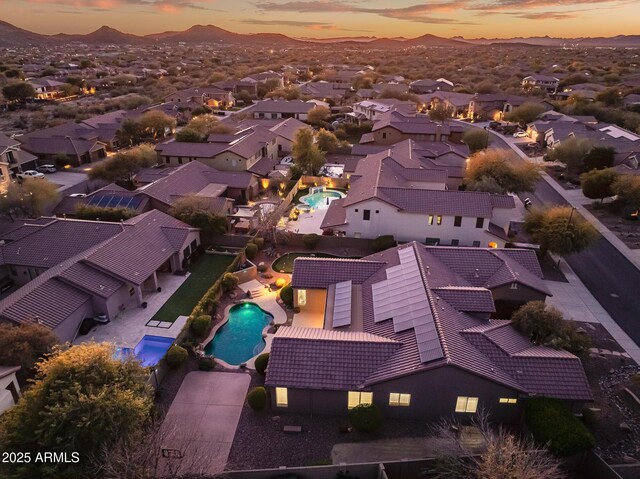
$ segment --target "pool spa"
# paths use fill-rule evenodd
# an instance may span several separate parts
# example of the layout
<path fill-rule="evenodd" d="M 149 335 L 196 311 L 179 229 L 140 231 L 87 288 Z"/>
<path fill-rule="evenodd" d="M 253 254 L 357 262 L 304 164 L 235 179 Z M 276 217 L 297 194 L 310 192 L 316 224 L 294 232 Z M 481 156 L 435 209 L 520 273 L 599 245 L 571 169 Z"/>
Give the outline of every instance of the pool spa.
<path fill-rule="evenodd" d="M 142 366 L 147 367 L 155 366 L 164 356 L 175 340 L 176 339 L 150 335 L 145 335 L 134 348 L 118 347 L 115 352 L 114 357 L 118 359 L 124 359 L 132 355 L 141 362 Z"/>
<path fill-rule="evenodd" d="M 343 192 L 337 190 L 327 189 L 321 186 L 321 187 L 311 187 L 309 194 L 300 198 L 300 202 L 307 206 L 309 208 L 320 210 L 324 210 L 328 209 L 331 202 L 346 196 Z M 302 210 L 304 206 L 302 208 L 297 207 Z"/>
<path fill-rule="evenodd" d="M 228 313 L 228 320 L 216 331 L 212 340 L 206 345 L 204 350 L 205 354 L 210 355 L 225 362 L 230 365 L 236 366 L 244 363 L 262 352 L 266 345 L 263 335 L 263 331 L 273 320 L 273 316 L 254 303 L 246 302 L 232 306 Z"/>

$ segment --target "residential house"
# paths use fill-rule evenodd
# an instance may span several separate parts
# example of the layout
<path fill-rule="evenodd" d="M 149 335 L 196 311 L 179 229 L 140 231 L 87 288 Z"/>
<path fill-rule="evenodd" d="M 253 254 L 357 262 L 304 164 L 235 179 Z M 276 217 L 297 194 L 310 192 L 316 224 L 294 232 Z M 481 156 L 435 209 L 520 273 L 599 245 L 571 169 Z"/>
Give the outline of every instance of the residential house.
<path fill-rule="evenodd" d="M 331 202 L 320 228 L 348 237 L 375 239 L 383 235 L 393 235 L 397 241 L 418 241 L 436 245 L 502 247 L 509 241 L 508 234 L 516 203 L 512 196 L 470 191 L 447 190 L 447 168 L 440 167 L 425 169 L 423 162 L 409 154 L 409 147 L 400 152 L 389 150 L 367 156 L 358 162 L 355 173 L 350 176 L 350 187 L 346 197 Z"/>
<path fill-rule="evenodd" d="M 171 102 L 187 106 L 191 104 L 195 107 L 200 106 L 205 106 L 216 109 L 220 107 L 224 109 L 234 107 L 235 101 L 232 92 L 225 90 L 214 85 L 210 86 L 190 88 L 178 91 L 170 94 L 165 97 L 165 102 Z"/>
<path fill-rule="evenodd" d="M 432 93 L 438 91 L 451 91 L 454 86 L 452 82 L 443 78 L 440 78 L 436 80 L 428 79 L 421 79 L 413 81 L 409 84 L 409 88 L 411 92 L 419 95 L 424 94 Z"/>
<path fill-rule="evenodd" d="M 0 191 L 5 191 L 12 180 L 16 178 L 17 173 L 31 169 L 35 169 L 37 157 L 21 149 L 20 142 L 7 136 L 0 132 Z"/>
<path fill-rule="evenodd" d="M 398 111 L 392 110 L 381 115 L 379 119 L 375 122 L 371 133 L 363 135 L 361 139 L 361 143 L 373 143 L 381 145 L 391 145 L 407 139 L 418 141 L 436 142 L 445 141 L 456 143 L 461 143 L 464 130 L 464 126 L 454 123 L 441 123 L 433 121 L 424 116 L 406 115 Z"/>
<path fill-rule="evenodd" d="M 4 366 L 0 365 L 0 416 L 17 403 L 20 397 L 20 388 L 15 374 L 20 370 L 20 366 Z"/>
<path fill-rule="evenodd" d="M 303 121 L 307 119 L 307 115 L 311 109 L 317 108 L 315 104 L 299 100 L 269 100 L 271 99 L 257 102 L 246 110 L 246 112 L 252 114 L 255 119 L 281 119 L 294 118 Z"/>
<path fill-rule="evenodd" d="M 241 82 L 248 83 L 253 83 L 257 85 L 264 84 L 268 82 L 274 84 L 275 88 L 283 88 L 285 85 L 285 78 L 283 74 L 270 70 L 268 71 L 262 72 L 255 74 L 253 74 L 241 79 Z"/>
<path fill-rule="evenodd" d="M 40 100 L 53 100 L 64 97 L 63 88 L 65 83 L 45 78 L 38 78 L 27 81 L 34 89 L 36 93 L 36 98 Z"/>
<path fill-rule="evenodd" d="M 33 221 L 27 221 L 2 236 L 2 271 L 21 287 L 0 301 L 0 321 L 18 324 L 30 322 L 40 324 L 54 332 L 61 341 L 73 341 L 84 318 L 104 314 L 113 320 L 123 309 L 143 306 L 146 296 L 161 287 L 164 275 L 183 271 L 185 261 L 200 244 L 199 231 L 156 209 L 120 223 L 53 218 L 43 218 Z"/>
<path fill-rule="evenodd" d="M 476 94 L 470 99 L 468 109 L 468 117 L 475 119 L 489 119 L 497 121 L 501 121 L 505 115 L 517 107 L 525 103 L 538 103 L 552 111 L 554 105 L 543 99 L 532 97 L 528 97 L 499 93 L 497 94 Z"/>
<path fill-rule="evenodd" d="M 533 89 L 540 90 L 544 91 L 548 93 L 554 93 L 557 91 L 559 83 L 559 79 L 553 76 L 540 74 L 533 74 L 523 78 L 522 82 L 521 82 L 523 90 L 529 90 Z"/>
<path fill-rule="evenodd" d="M 281 157 L 291 154 L 294 140 L 296 132 L 300 129 L 311 129 L 310 126 L 294 118 L 289 118 L 278 123 L 269 129 L 276 135 L 276 140 L 278 156 Z"/>
<path fill-rule="evenodd" d="M 349 83 L 341 83 L 322 81 L 311 81 L 303 84 L 298 87 L 300 94 L 304 96 L 338 105 L 343 104 L 346 96 L 350 93 L 351 87 Z"/>
<path fill-rule="evenodd" d="M 279 413 L 345 415 L 349 409 L 361 404 L 376 404 L 385 417 L 433 421 L 446 416 L 466 421 L 482 410 L 487 411 L 495 422 L 518 423 L 522 418 L 524 398 L 545 396 L 562 400 L 573 412 L 579 412 L 585 403 L 594 400 L 580 359 L 564 350 L 534 345 L 513 327 L 509 320 L 489 319 L 504 300 L 514 307 L 531 300 L 542 300 L 549 295 L 535 253 L 527 250 L 430 247 L 413 242 L 360 259 L 296 258 L 293 272 L 294 304 L 312 327 L 296 327 L 296 315 L 292 327 L 280 327 L 273 338 L 265 382 L 273 409 Z"/>
<path fill-rule="evenodd" d="M 352 107 L 354 111 L 349 115 L 362 120 L 376 121 L 381 119 L 384 114 L 393 111 L 398 111 L 407 116 L 415 115 L 417 111 L 417 104 L 411 101 L 403 101 L 395 99 L 378 99 L 374 100 L 367 100 L 354 103 Z"/>
<path fill-rule="evenodd" d="M 423 103 L 422 109 L 427 111 L 441 106 L 451 111 L 451 116 L 459 118 L 468 118 L 468 113 L 469 103 L 473 95 L 469 94 L 446 91 L 439 91 L 432 93 L 419 96 Z"/>

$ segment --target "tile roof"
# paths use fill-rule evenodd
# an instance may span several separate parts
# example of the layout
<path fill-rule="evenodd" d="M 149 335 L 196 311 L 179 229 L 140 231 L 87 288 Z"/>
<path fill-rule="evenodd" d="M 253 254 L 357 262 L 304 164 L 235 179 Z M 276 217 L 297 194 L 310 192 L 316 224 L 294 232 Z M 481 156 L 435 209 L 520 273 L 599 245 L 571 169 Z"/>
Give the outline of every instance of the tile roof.
<path fill-rule="evenodd" d="M 326 212 L 320 227 L 322 229 L 331 228 L 342 225 L 346 224 L 346 209 L 343 208 L 342 203 L 342 198 L 334 200 L 330 203 L 329 207 Z"/>
<path fill-rule="evenodd" d="M 457 310 L 465 312 L 487 312 L 491 313 L 495 312 L 495 307 L 492 294 L 490 290 L 485 288 L 480 288 L 461 286 L 443 286 L 445 287 L 432 288 L 437 297 L 445 301 Z"/>
<path fill-rule="evenodd" d="M 350 259 L 314 258 L 300 257 L 294 260 L 294 269 L 292 277 L 292 285 L 296 288 L 327 288 L 328 285 L 350 280 L 355 284 L 361 284 L 374 273 L 385 266 L 384 262 Z"/>
<path fill-rule="evenodd" d="M 306 102 L 301 100 L 273 100 L 269 99 L 256 102 L 248 111 L 252 113 L 293 113 L 304 114 L 315 107 L 315 104 Z"/>
<path fill-rule="evenodd" d="M 62 272 L 59 276 L 63 281 L 84 290 L 102 297 L 107 298 L 114 294 L 125 283 L 83 262 L 79 262 Z"/>

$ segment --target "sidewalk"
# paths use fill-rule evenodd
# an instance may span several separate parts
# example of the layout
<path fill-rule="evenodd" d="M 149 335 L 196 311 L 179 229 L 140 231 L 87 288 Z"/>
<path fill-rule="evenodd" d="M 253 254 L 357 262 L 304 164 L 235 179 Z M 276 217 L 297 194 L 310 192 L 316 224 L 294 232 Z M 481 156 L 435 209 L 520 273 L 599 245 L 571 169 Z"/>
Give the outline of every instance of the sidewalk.
<path fill-rule="evenodd" d="M 566 319 L 585 322 L 600 323 L 637 364 L 640 364 L 640 348 L 618 325 L 591 294 L 564 259 L 560 259 L 560 269 L 570 283 L 550 281 L 544 281 L 554 296 L 546 299 L 547 303 L 556 307 L 562 311 Z"/>
<path fill-rule="evenodd" d="M 640 250 L 634 250 L 630 249 L 612 232 L 606 227 L 582 205 L 592 202 L 585 197 L 579 189 L 573 190 L 565 190 L 544 171 L 542 174 L 544 180 L 586 219 L 626 258 L 637 268 L 640 269 Z"/>

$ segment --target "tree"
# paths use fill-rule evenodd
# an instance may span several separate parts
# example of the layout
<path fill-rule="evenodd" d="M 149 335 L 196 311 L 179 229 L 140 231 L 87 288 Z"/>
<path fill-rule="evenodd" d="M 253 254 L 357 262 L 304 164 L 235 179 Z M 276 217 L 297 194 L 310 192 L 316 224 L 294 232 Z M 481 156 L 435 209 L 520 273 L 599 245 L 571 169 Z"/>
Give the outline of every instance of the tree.
<path fill-rule="evenodd" d="M 615 87 L 612 87 L 602 91 L 596 95 L 596 101 L 604 103 L 607 106 L 611 107 L 620 105 L 622 102 L 622 95 L 619 89 Z"/>
<path fill-rule="evenodd" d="M 429 112 L 429 118 L 434 121 L 440 122 L 444 122 L 449 119 L 453 117 L 455 111 L 453 107 L 442 102 L 438 102 Z"/>
<path fill-rule="evenodd" d="M 49 353 L 54 345 L 58 343 L 58 338 L 48 329 L 36 323 L 24 323 L 18 326 L 7 324 L 0 325 L 0 365 L 9 366 L 20 366 L 21 370 L 16 374 L 22 383 L 34 374 L 34 367 L 37 361 L 42 358 L 44 354 Z"/>
<path fill-rule="evenodd" d="M 60 87 L 61 95 L 64 97 L 68 97 L 79 94 L 81 90 L 78 86 L 70 84 L 71 83 L 65 83 Z"/>
<path fill-rule="evenodd" d="M 121 143 L 125 145 L 132 146 L 140 142 L 143 134 L 142 128 L 135 119 L 127 118 L 122 123 L 118 132 L 118 137 Z"/>
<path fill-rule="evenodd" d="M 210 114 L 205 114 L 194 117 L 189 121 L 185 127 L 185 129 L 189 129 L 195 131 L 206 138 L 210 134 L 214 131 L 215 127 L 219 125 L 220 123 L 219 119 L 215 116 Z"/>
<path fill-rule="evenodd" d="M 524 221 L 524 229 L 531 237 L 534 242 L 540 244 L 543 256 L 548 251 L 562 255 L 566 255 L 579 252 L 585 249 L 598 238 L 597 230 L 571 207 L 565 206 L 556 206 L 545 209 L 533 209 L 528 211 Z"/>
<path fill-rule="evenodd" d="M 91 467 L 93 458 L 102 447 L 107 447 L 121 440 L 135 444 L 139 438 L 138 433 L 150 418 L 153 405 L 147 370 L 133 357 L 124 360 L 114 359 L 114 347 L 106 343 L 85 343 L 69 348 L 60 348 L 38 364 L 36 378 L 17 405 L 0 417 L 0 452 L 23 451 L 31 453 L 33 457 L 40 452 L 66 453 L 69 458 L 74 454 L 79 454 L 79 463 L 32 462 L 25 464 L 1 464 L 8 476 L 14 474 L 18 477 L 82 477 Z"/>
<path fill-rule="evenodd" d="M 117 222 L 129 219 L 136 215 L 136 211 L 132 209 L 120 207 L 116 208 L 108 207 L 102 207 L 90 205 L 83 203 L 78 203 L 75 209 L 74 216 L 78 219 L 108 221 Z"/>
<path fill-rule="evenodd" d="M 583 157 L 583 163 L 586 170 L 590 171 L 594 169 L 603 169 L 613 167 L 616 151 L 613 147 L 605 147 L 595 146 Z"/>
<path fill-rule="evenodd" d="M 517 122 L 523 125 L 530 123 L 537 119 L 538 116 L 548 109 L 540 103 L 526 102 L 520 106 L 515 108 L 510 112 L 505 115 L 505 120 L 513 122 Z"/>
<path fill-rule="evenodd" d="M 581 186 L 583 194 L 588 198 L 593 199 L 599 199 L 601 203 L 605 197 L 613 196 L 613 183 L 617 180 L 618 176 L 617 172 L 612 168 L 606 168 L 608 169 L 594 170 L 582 174 L 580 177 Z"/>
<path fill-rule="evenodd" d="M 324 152 L 318 148 L 317 144 L 314 143 L 314 136 L 313 131 L 307 128 L 299 128 L 295 134 L 292 149 L 292 154 L 295 165 L 299 167 L 304 174 L 315 176 L 326 162 Z"/>
<path fill-rule="evenodd" d="M 613 193 L 618 196 L 618 200 L 623 207 L 626 214 L 630 214 L 637 213 L 640 209 L 640 177 L 631 175 L 620 175 L 615 181 L 612 186 Z"/>
<path fill-rule="evenodd" d="M 534 190 L 536 184 L 540 179 L 540 170 L 534 163 L 519 161 L 510 150 L 490 149 L 474 153 L 469 159 L 466 172 L 465 179 L 468 189 L 476 191 L 484 191 L 483 188 L 488 184 L 492 185 L 490 192 L 509 193 L 507 192 L 517 193 Z M 501 191 L 494 191 L 496 183 Z"/>
<path fill-rule="evenodd" d="M 194 129 L 187 127 L 183 128 L 183 129 L 176 133 L 175 138 L 176 142 L 183 142 L 196 143 L 205 142 L 208 138 L 202 134 Z"/>
<path fill-rule="evenodd" d="M 2 92 L 4 96 L 8 101 L 12 101 L 23 102 L 30 98 L 34 98 L 36 95 L 35 89 L 28 83 L 24 82 L 19 83 L 15 83 L 7 85 L 3 87 Z"/>
<path fill-rule="evenodd" d="M 101 163 L 95 165 L 89 173 L 89 179 L 103 179 L 107 181 L 119 181 L 123 182 L 128 186 L 133 185 L 133 178 L 136 173 L 142 169 L 152 166 L 157 163 L 157 157 L 153 145 L 146 143 L 133 148 L 129 150 L 119 152 Z"/>
<path fill-rule="evenodd" d="M 323 128 L 321 128 L 316 135 L 317 145 L 320 150 L 328 153 L 332 153 L 340 147 L 340 142 L 337 138 L 334 133 L 327 130 Z"/>
<path fill-rule="evenodd" d="M 56 204 L 60 198 L 56 185 L 47 181 L 41 179 L 31 178 L 27 178 L 18 183 L 10 183 L 5 194 L 0 195 L 0 212 L 13 220 L 14 217 L 25 217 L 36 218 L 44 214 L 48 208 Z"/>
<path fill-rule="evenodd" d="M 159 138 L 164 138 L 168 130 L 172 130 L 175 129 L 176 123 L 175 119 L 161 111 L 157 110 L 151 110 L 142 114 L 138 119 L 138 123 L 143 131 L 151 136 L 155 141 Z"/>
<path fill-rule="evenodd" d="M 323 106 L 318 106 L 308 112 L 307 117 L 307 122 L 313 125 L 321 126 L 326 122 L 329 117 L 331 113 L 329 109 Z"/>
<path fill-rule="evenodd" d="M 490 141 L 490 135 L 488 131 L 483 129 L 475 128 L 470 128 L 465 131 L 462 138 L 463 142 L 467 145 L 471 154 L 475 153 L 481 150 L 488 148 Z"/>
<path fill-rule="evenodd" d="M 542 301 L 531 301 L 522 306 L 512 314 L 513 326 L 536 344 L 557 348 L 565 349 L 575 354 L 582 354 L 588 349 L 589 345 L 588 337 L 578 332 L 574 322 L 564 321 L 562 313 L 557 308 L 547 305 Z"/>
<path fill-rule="evenodd" d="M 564 140 L 557 146 L 550 150 L 547 154 L 548 159 L 551 161 L 558 161 L 565 164 L 569 171 L 580 172 L 584 169 L 584 159 L 586 155 L 593 147 L 593 143 L 589 139 L 572 137 Z"/>
<path fill-rule="evenodd" d="M 227 230 L 227 220 L 224 216 L 217 214 L 212 210 L 210 200 L 205 197 L 191 195 L 177 199 L 169 212 L 169 214 L 193 227 L 201 229 L 204 234 L 211 235 L 219 235 L 224 234 Z"/>

